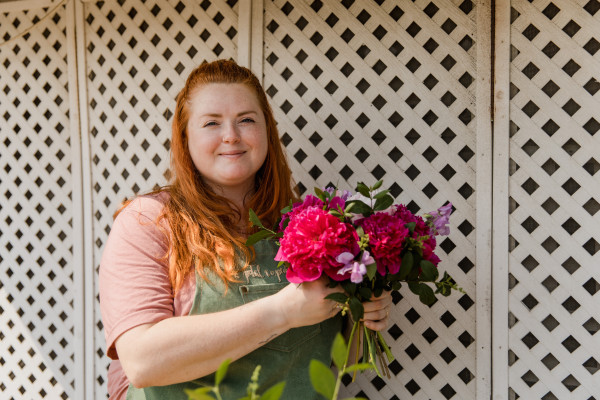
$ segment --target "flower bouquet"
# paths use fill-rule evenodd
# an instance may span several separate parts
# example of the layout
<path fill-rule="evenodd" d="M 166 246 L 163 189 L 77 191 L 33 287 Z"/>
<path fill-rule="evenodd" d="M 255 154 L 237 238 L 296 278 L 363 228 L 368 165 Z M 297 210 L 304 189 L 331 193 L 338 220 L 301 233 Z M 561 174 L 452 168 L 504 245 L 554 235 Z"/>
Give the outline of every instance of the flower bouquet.
<path fill-rule="evenodd" d="M 299 283 L 317 280 L 324 274 L 329 277 L 331 288 L 340 284 L 345 292 L 332 294 L 326 297 L 340 303 L 344 313 L 349 310 L 354 323 L 349 342 L 356 336 L 358 353 L 363 337 L 363 362 L 368 364 L 381 376 L 376 364 L 378 358 L 385 374 L 389 377 L 388 365 L 394 358 L 382 335 L 365 327 L 361 320 L 364 314 L 363 302 L 382 295 L 384 290 L 399 290 L 404 281 L 423 304 L 430 305 L 436 301 L 436 293 L 447 297 L 453 289 L 462 291 L 445 271 L 440 280 L 437 266 L 440 260 L 434 252 L 436 245 L 436 236 L 449 234 L 448 221 L 453 205 L 449 203 L 437 210 L 420 216 L 414 214 L 401 204 L 395 204 L 388 190 L 381 190 L 382 180 L 369 187 L 361 182 L 357 185 L 355 194 L 330 187 L 323 189 L 315 188 L 315 195 L 307 195 L 303 201 L 293 204 L 282 210 L 282 217 L 274 229 L 265 228 L 254 212 L 250 209 L 250 221 L 260 229 L 248 238 L 247 245 L 251 245 L 263 239 L 276 238 L 280 246 L 275 259 L 279 264 L 287 266 L 286 276 L 289 282 Z M 388 361 L 384 363 L 384 354 Z"/>

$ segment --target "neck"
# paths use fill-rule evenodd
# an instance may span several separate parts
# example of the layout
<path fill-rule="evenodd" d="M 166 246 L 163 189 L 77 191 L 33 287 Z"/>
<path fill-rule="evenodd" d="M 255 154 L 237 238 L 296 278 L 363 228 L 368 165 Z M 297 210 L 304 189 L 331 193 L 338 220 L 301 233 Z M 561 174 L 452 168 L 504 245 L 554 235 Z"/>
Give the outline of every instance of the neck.
<path fill-rule="evenodd" d="M 246 200 L 251 197 L 254 192 L 254 187 L 252 182 L 252 185 L 243 185 L 232 187 L 211 187 L 215 192 L 220 195 L 231 201 L 241 214 L 243 215 L 246 208 Z"/>

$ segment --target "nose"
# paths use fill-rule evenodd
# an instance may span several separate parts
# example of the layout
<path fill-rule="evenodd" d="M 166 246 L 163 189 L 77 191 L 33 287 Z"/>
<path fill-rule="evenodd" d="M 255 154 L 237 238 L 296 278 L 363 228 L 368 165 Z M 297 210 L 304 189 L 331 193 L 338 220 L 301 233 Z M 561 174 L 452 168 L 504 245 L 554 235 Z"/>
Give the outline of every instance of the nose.
<path fill-rule="evenodd" d="M 240 134 L 236 125 L 232 123 L 228 124 L 224 125 L 223 137 L 222 139 L 223 143 L 236 143 L 240 141 Z"/>

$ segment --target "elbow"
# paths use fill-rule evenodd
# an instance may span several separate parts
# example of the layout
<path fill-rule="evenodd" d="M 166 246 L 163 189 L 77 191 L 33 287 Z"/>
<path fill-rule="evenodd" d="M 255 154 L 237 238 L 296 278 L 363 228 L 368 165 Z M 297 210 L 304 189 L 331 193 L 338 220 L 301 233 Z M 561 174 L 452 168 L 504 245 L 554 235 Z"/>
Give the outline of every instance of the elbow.
<path fill-rule="evenodd" d="M 156 382 L 153 382 L 151 371 L 147 366 L 143 365 L 143 363 L 131 363 L 127 365 L 128 366 L 123 365 L 123 369 L 128 380 L 131 385 L 136 388 L 140 389 L 152 386 L 156 386 Z"/>

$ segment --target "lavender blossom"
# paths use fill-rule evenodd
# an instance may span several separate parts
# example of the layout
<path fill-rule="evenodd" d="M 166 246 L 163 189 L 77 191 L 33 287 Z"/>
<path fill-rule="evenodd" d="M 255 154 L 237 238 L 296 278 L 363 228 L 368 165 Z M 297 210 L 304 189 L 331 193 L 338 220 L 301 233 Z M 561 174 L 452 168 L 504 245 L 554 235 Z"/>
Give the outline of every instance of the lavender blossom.
<path fill-rule="evenodd" d="M 343 275 L 349 272 L 351 272 L 350 280 L 354 283 L 361 283 L 365 274 L 368 272 L 366 266 L 375 263 L 374 259 L 370 256 L 369 252 L 365 250 L 362 254 L 360 262 L 354 260 L 354 254 L 347 252 L 342 253 L 335 259 L 339 262 L 346 265 L 339 270 L 338 269 L 338 274 Z"/>
<path fill-rule="evenodd" d="M 449 201 L 449 203 L 441 207 L 437 211 L 433 211 L 425 215 L 428 225 L 434 230 L 435 234 L 445 236 L 449 234 L 450 232 L 448 225 L 449 223 L 449 217 L 452 211 L 452 205 Z"/>

